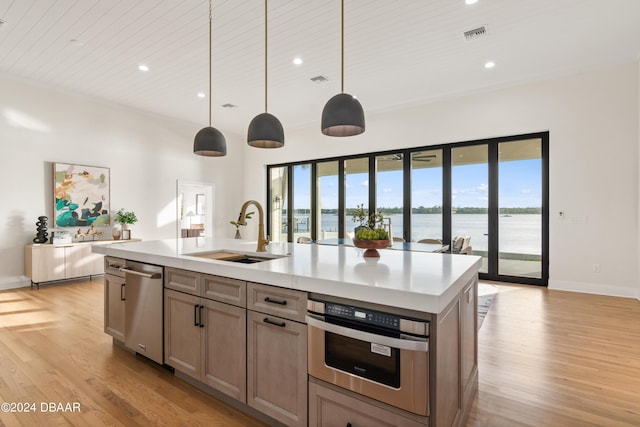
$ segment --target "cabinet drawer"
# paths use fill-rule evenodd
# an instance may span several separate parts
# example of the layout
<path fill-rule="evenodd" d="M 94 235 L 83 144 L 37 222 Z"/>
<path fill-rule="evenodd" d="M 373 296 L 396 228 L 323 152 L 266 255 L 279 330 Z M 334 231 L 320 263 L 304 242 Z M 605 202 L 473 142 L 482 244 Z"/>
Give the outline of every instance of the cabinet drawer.
<path fill-rule="evenodd" d="M 200 273 L 167 267 L 165 270 L 165 280 L 164 287 L 188 293 L 193 295 L 200 296 L 200 279 L 201 275 Z"/>
<path fill-rule="evenodd" d="M 246 307 L 246 282 L 241 280 L 211 275 L 203 274 L 201 278 L 202 282 L 203 297 L 214 300 L 242 307 Z"/>
<path fill-rule="evenodd" d="M 307 306 L 307 293 L 304 292 L 249 282 L 247 284 L 247 309 L 278 316 L 304 323 Z"/>
<path fill-rule="evenodd" d="M 360 400 L 313 382 L 309 382 L 309 427 L 349 426 L 388 427 L 424 427 L 427 423 L 421 423 Z"/>

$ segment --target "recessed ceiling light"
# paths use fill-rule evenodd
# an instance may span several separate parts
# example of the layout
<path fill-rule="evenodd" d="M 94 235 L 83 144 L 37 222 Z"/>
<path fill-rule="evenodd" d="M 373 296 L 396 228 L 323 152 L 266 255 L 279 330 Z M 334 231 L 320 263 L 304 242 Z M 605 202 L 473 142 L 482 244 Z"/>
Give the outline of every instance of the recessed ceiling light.
<path fill-rule="evenodd" d="M 471 5 L 477 3 L 478 0 L 465 0 L 465 2 L 467 5 Z"/>
<path fill-rule="evenodd" d="M 495 65 L 496 64 L 492 61 L 489 61 L 485 63 L 485 68 L 490 69 L 494 67 Z"/>
<path fill-rule="evenodd" d="M 205 98 L 206 95 L 204 93 L 200 92 L 197 94 L 197 97 L 201 98 Z"/>
<path fill-rule="evenodd" d="M 144 72 L 149 71 L 149 67 L 148 66 L 144 64 L 140 64 L 138 67 L 139 70 Z"/>
<path fill-rule="evenodd" d="M 304 62 L 303 61 L 300 57 L 297 57 L 293 59 L 293 63 L 296 65 L 300 65 Z"/>

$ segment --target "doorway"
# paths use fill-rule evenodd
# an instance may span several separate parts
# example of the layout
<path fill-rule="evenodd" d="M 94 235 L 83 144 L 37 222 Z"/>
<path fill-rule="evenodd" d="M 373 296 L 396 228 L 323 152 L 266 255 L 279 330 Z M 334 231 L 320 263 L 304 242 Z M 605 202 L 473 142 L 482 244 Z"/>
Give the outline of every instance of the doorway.
<path fill-rule="evenodd" d="M 214 184 L 206 182 L 179 180 L 177 182 L 177 238 L 200 237 L 215 237 L 213 224 L 214 212 Z"/>
<path fill-rule="evenodd" d="M 451 236 L 468 238 L 471 253 L 482 257 L 480 279 L 546 285 L 548 280 L 548 159 L 544 153 L 548 151 L 548 132 L 532 136 L 516 138 L 505 138 L 451 148 Z"/>

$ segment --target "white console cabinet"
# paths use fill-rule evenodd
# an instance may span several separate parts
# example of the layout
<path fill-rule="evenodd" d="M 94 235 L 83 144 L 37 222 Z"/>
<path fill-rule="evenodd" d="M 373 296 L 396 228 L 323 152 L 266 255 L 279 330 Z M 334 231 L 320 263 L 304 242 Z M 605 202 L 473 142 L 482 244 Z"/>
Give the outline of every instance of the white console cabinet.
<path fill-rule="evenodd" d="M 24 274 L 31 279 L 32 284 L 38 285 L 43 282 L 62 280 L 88 276 L 104 274 L 104 255 L 92 252 L 92 246 L 98 244 L 109 244 L 117 241 L 100 241 L 60 244 L 29 244 L 25 246 L 24 265 Z M 122 240 L 118 243 L 133 241 L 135 240 Z"/>

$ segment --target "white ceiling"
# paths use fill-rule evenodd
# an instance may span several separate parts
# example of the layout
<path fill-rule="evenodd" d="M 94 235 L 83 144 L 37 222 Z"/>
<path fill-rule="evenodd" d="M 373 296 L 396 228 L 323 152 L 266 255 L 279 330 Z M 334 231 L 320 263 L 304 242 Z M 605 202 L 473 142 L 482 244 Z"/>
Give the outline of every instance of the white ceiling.
<path fill-rule="evenodd" d="M 468 7 L 463 0 L 345 0 L 345 92 L 357 95 L 367 114 L 476 91 L 582 71 L 603 66 L 637 60 L 640 56 L 640 0 L 482 0 Z M 197 92 L 208 93 L 208 0 L 0 0 L 0 73 L 56 88 L 194 122 L 194 131 L 208 123 L 208 99 L 197 98 Z M 340 0 L 270 0 L 269 5 L 269 111 L 280 119 L 285 128 L 319 124 L 323 104 L 340 90 Z M 264 3 L 260 0 L 213 0 L 213 127 L 245 135 L 250 119 L 264 111 Z M 489 36 L 466 42 L 462 32 L 486 24 Z M 324 75 L 330 80 L 324 84 L 312 83 L 310 77 Z M 143 62 L 151 69 L 145 74 L 136 68 Z M 483 66 L 490 59 L 497 65 L 488 71 Z M 303 65 L 292 65 L 296 55 L 304 60 Z M 238 106 L 229 110 L 220 106 L 227 102 Z M 71 43 L 74 38 L 83 44 Z"/>

